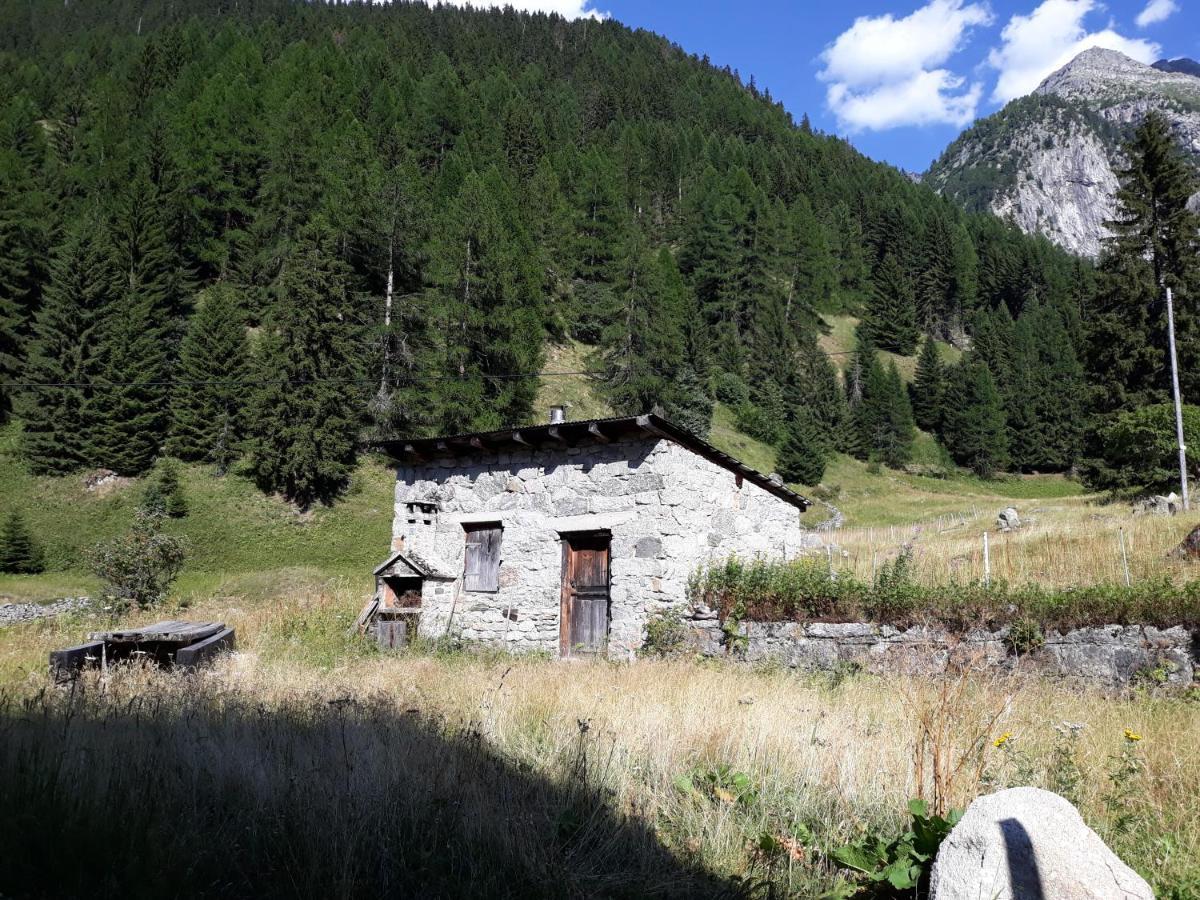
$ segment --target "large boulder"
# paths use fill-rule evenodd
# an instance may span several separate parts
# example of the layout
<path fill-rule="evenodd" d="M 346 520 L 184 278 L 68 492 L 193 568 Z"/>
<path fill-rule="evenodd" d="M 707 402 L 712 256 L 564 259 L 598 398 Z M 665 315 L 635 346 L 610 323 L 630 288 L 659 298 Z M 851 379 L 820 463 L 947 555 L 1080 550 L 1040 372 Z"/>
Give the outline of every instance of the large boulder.
<path fill-rule="evenodd" d="M 932 900 L 1152 900 L 1154 895 L 1148 883 L 1121 861 L 1085 823 L 1073 805 L 1056 793 L 1022 786 L 977 798 L 943 843 L 932 867 L 930 887 Z"/>
<path fill-rule="evenodd" d="M 1173 516 L 1179 512 L 1181 502 L 1178 495 L 1173 492 L 1167 495 L 1155 495 L 1144 498 L 1134 503 L 1132 511 L 1134 515 L 1146 515 Z"/>
<path fill-rule="evenodd" d="M 1180 544 L 1172 551 L 1172 555 L 1185 559 L 1200 559 L 1200 524 L 1192 529 Z"/>
<path fill-rule="evenodd" d="M 997 516 L 997 527 L 1002 531 L 1008 531 L 1016 529 L 1021 526 L 1021 521 L 1017 509 L 1010 506 L 999 512 Z"/>

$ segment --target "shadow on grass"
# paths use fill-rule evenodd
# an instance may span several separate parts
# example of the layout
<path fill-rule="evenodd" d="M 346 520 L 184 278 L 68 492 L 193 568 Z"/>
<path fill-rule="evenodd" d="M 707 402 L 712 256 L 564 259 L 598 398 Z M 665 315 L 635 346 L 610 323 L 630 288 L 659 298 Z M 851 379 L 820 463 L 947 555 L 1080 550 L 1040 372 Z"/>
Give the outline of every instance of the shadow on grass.
<path fill-rule="evenodd" d="M 641 821 L 615 810 L 603 785 L 606 754 L 582 726 L 576 744 L 547 762 L 548 777 L 500 757 L 477 730 L 397 708 L 392 700 L 309 697 L 259 702 L 252 696 L 173 677 L 155 676 L 149 690 L 99 691 L 95 684 L 27 699 L 0 698 L 0 891 L 11 897 L 529 897 L 728 897 L 739 889 L 674 857 Z"/>

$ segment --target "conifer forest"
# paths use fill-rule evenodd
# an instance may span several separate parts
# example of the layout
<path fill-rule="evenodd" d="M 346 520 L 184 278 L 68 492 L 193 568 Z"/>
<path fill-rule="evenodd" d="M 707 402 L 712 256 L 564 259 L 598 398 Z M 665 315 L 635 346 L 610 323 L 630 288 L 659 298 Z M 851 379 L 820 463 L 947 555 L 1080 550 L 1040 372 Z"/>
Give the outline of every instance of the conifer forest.
<path fill-rule="evenodd" d="M 1171 400 L 1163 287 L 1174 289 L 1183 396 L 1200 397 L 1198 221 L 1186 201 L 1200 186 L 1162 121 L 1151 115 L 1129 143 L 1114 234 L 1097 263 L 1074 257 L 992 216 L 968 211 L 791 115 L 764 90 L 651 34 L 608 21 L 406 4 L 319 4 L 286 0 L 122 0 L 101 4 L 4 0 L 0 19 L 0 416 L 20 422 L 20 450 L 36 473 L 60 474 L 97 466 L 136 476 L 165 454 L 225 469 L 243 463 L 263 489 L 306 503 L 334 500 L 362 450 L 387 437 L 461 433 L 541 420 L 534 396 L 549 344 L 572 339 L 590 347 L 586 377 L 617 413 L 655 410 L 703 436 L 718 401 L 736 410 L 739 429 L 780 449 L 780 474 L 793 483 L 814 485 L 836 451 L 900 468 L 909 460 L 917 427 L 936 436 L 954 462 L 987 477 L 1000 472 L 1076 472 L 1099 489 L 1143 485 L 1135 449 L 1140 421 Z M 859 318 L 853 354 L 835 362 L 818 344 L 830 314 Z M 907 386 L 879 351 L 916 357 L 916 379 Z M 939 357 L 938 342 L 966 351 L 953 365 Z"/>

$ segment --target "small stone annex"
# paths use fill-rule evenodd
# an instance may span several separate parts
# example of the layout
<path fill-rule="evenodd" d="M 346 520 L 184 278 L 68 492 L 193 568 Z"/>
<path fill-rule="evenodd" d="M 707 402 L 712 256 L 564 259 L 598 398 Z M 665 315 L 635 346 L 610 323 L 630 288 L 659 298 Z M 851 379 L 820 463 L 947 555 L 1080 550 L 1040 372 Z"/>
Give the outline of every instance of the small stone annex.
<path fill-rule="evenodd" d="M 731 557 L 790 558 L 807 543 L 800 516 L 809 502 L 774 478 L 755 471 L 687 431 L 655 415 L 566 422 L 556 410 L 547 425 L 447 437 L 388 442 L 382 448 L 398 462 L 392 554 L 376 571 L 375 617 L 385 643 L 408 634 L 498 643 L 515 651 L 544 651 L 564 656 L 604 654 L 625 659 L 644 644 L 647 620 L 658 611 L 686 605 L 688 578 L 706 562 Z"/>

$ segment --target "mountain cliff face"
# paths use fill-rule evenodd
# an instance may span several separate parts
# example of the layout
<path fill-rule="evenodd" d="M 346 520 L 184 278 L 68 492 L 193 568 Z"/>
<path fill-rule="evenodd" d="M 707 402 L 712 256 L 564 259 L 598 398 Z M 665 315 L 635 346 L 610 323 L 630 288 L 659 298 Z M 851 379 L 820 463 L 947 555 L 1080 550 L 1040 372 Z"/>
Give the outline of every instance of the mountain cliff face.
<path fill-rule="evenodd" d="M 1122 144 L 1145 115 L 1154 109 L 1166 116 L 1183 147 L 1200 162 L 1200 78 L 1188 73 L 1190 60 L 1178 60 L 1147 66 L 1112 50 L 1089 49 L 1046 79 L 1031 95 L 1011 102 L 999 112 L 976 123 L 951 144 L 927 174 L 926 182 L 969 209 L 992 212 L 1011 219 L 1027 233 L 1039 232 L 1070 251 L 1089 256 L 1097 255 L 1107 231 L 1104 223 L 1114 216 Z"/>

